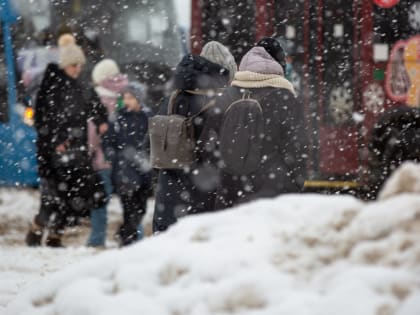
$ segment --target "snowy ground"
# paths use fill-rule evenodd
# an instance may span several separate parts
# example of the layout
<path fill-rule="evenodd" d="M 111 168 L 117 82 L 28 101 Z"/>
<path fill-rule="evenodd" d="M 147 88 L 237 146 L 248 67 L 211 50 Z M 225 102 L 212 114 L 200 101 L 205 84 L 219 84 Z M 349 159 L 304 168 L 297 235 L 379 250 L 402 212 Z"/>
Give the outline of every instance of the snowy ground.
<path fill-rule="evenodd" d="M 36 283 L 50 273 L 60 270 L 69 265 L 79 261 L 85 257 L 94 256 L 102 251 L 84 247 L 88 236 L 89 228 L 88 222 L 77 227 L 66 230 L 64 237 L 64 244 L 67 248 L 63 249 L 37 248 L 29 248 L 24 245 L 24 240 L 30 221 L 36 213 L 39 206 L 39 194 L 37 190 L 24 189 L 20 190 L 1 188 L 0 193 L 0 315 L 5 312 L 5 308 L 12 299 L 27 286 Z M 107 248 L 117 248 L 117 243 L 113 236 L 121 222 L 121 209 L 118 199 L 114 198 L 111 202 L 109 208 L 109 220 Z M 143 219 L 146 224 L 146 234 L 151 235 L 151 212 Z M 149 210 L 153 208 L 153 204 L 149 203 Z"/>
<path fill-rule="evenodd" d="M 383 200 L 367 204 L 348 196 L 291 195 L 257 202 L 230 211 L 186 218 L 167 233 L 147 239 L 136 245 L 122 250 L 116 249 L 99 252 L 78 246 L 61 250 L 35 249 L 25 248 L 17 237 L 2 235 L 0 266 L 0 301 L 5 308 L 0 308 L 0 314 L 72 315 L 109 314 L 205 315 L 210 314 L 283 315 L 420 315 L 420 170 L 419 166 L 408 165 L 391 183 L 382 195 Z M 4 213 L 16 208 L 36 210 L 36 196 L 28 192 L 1 191 L 0 198 L 6 200 L 0 207 L 1 234 L 5 230 L 12 235 L 10 229 L 4 228 L 8 221 L 17 226 L 12 216 Z M 75 242 L 70 233 L 65 241 L 69 243 Z M 18 221 L 28 215 L 19 215 L 20 210 L 16 210 Z"/>

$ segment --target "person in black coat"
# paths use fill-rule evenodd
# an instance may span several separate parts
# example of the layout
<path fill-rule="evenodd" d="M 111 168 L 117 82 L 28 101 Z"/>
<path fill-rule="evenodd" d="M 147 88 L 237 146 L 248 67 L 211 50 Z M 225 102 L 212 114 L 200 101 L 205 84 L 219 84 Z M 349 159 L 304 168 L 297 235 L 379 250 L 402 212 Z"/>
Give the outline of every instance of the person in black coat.
<path fill-rule="evenodd" d="M 42 232 L 46 226 L 50 228 L 46 245 L 53 246 L 61 246 L 61 236 L 66 225 L 74 223 L 77 217 L 86 215 L 91 208 L 101 206 L 104 201 L 104 190 L 99 178 L 92 168 L 88 152 L 87 133 L 87 119 L 92 118 L 100 131 L 105 132 L 107 116 L 105 107 L 101 104 L 97 95 L 93 94 L 89 101 L 84 97 L 83 88 L 77 80 L 85 60 L 82 50 L 74 44 L 60 48 L 59 59 L 59 64 L 49 64 L 45 72 L 44 78 L 37 96 L 35 111 L 35 126 L 38 135 L 37 142 L 37 154 L 41 193 L 41 204 L 39 212 L 35 217 L 25 240 L 29 246 L 37 246 L 41 244 Z"/>
<path fill-rule="evenodd" d="M 118 112 L 116 120 L 109 123 L 109 130 L 105 135 L 103 140 L 104 154 L 111 163 L 112 167 L 112 182 L 116 192 L 120 197 L 123 208 L 123 223 L 118 232 L 122 246 L 128 245 L 136 241 L 138 237 L 138 228 L 146 211 L 147 201 L 151 187 L 151 170 L 148 158 L 147 147 L 145 141 L 148 130 L 148 119 L 151 113 L 150 109 L 144 106 L 145 92 L 144 86 L 133 81 L 122 93 L 124 101 L 125 107 Z"/>
<path fill-rule="evenodd" d="M 368 186 L 364 192 L 365 199 L 376 199 L 378 193 L 386 180 L 397 167 L 404 161 L 408 160 L 420 162 L 420 109 L 402 105 L 391 109 L 382 114 L 372 129 L 371 140 L 369 144 L 368 176 Z"/>
<path fill-rule="evenodd" d="M 278 45 L 268 52 L 262 45 L 252 48 L 243 58 L 231 86 L 218 98 L 216 106 L 210 110 L 205 132 L 216 134 L 216 137 L 210 137 L 213 143 L 208 143 L 210 147 L 218 147 L 218 141 L 220 137 L 221 127 L 226 110 L 232 103 L 243 98 L 245 94 L 249 97 L 258 101 L 261 106 L 264 120 L 262 137 L 261 161 L 257 169 L 251 173 L 241 175 L 229 173 L 224 167 L 223 156 L 218 163 L 221 167 L 221 183 L 217 191 L 215 209 L 224 209 L 260 198 L 268 198 L 287 193 L 298 193 L 302 191 L 306 173 L 307 145 L 303 114 L 303 106 L 298 102 L 292 84 L 284 78 L 284 68 L 275 57 L 286 55 L 275 52 L 282 47 Z M 263 44 L 270 45 L 271 41 Z M 215 151 L 219 156 L 220 151 Z"/>
<path fill-rule="evenodd" d="M 153 232 L 163 232 L 179 218 L 188 214 L 212 211 L 214 207 L 215 192 L 219 182 L 216 166 L 210 163 L 213 153 L 206 151 L 203 145 L 208 139 L 202 139 L 201 135 L 206 119 L 207 113 L 203 112 L 194 121 L 194 133 L 197 140 L 196 147 L 196 160 L 194 165 L 191 169 L 177 170 L 159 170 L 153 223 Z M 227 87 L 229 80 L 229 70 L 200 56 L 188 55 L 181 60 L 177 67 L 174 79 L 174 88 L 177 92 L 174 102 L 174 114 L 190 117 L 199 113 L 202 108 L 211 102 L 217 94 L 222 92 L 221 88 Z M 160 108 L 160 114 L 167 115 L 168 104 L 167 99 Z"/>

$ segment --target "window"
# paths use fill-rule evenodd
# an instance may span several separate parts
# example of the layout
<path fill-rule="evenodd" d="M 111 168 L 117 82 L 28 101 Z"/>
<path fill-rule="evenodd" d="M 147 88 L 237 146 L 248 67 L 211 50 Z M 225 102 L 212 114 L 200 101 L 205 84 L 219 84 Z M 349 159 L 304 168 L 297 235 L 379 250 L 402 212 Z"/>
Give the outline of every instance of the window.
<path fill-rule="evenodd" d="M 220 1 L 202 1 L 202 26 L 203 40 L 204 44 L 212 40 L 216 40 L 229 47 L 236 60 L 239 61 L 246 52 L 254 45 L 255 39 L 255 1 L 251 0 L 238 1 L 232 0 L 222 0 Z"/>
<path fill-rule="evenodd" d="M 323 34 L 322 42 L 323 44 L 322 57 L 323 92 L 324 108 L 328 123 L 339 124 L 346 124 L 352 121 L 354 102 L 354 91 L 353 87 L 354 73 L 353 46 L 354 35 L 353 14 L 353 1 L 343 0 L 325 0 L 323 10 Z"/>

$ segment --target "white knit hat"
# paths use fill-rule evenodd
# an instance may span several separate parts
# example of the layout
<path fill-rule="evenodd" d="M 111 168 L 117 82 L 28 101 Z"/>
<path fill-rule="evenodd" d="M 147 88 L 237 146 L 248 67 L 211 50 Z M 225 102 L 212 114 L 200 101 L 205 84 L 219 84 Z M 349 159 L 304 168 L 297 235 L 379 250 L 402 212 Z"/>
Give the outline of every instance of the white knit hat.
<path fill-rule="evenodd" d="M 59 48 L 59 65 L 62 69 L 70 65 L 78 64 L 82 64 L 82 65 L 86 63 L 86 59 L 81 47 L 73 44 L 69 44 Z"/>
<path fill-rule="evenodd" d="M 230 53 L 229 49 L 220 43 L 216 41 L 211 41 L 204 46 L 200 55 L 205 58 L 212 62 L 220 65 L 225 68 L 229 70 L 230 81 L 232 81 L 237 70 L 237 65 L 232 54 Z"/>
<path fill-rule="evenodd" d="M 69 45 L 74 45 L 76 44 L 76 40 L 74 36 L 73 35 L 69 33 L 64 33 L 66 34 L 62 34 L 58 39 L 57 43 L 58 47 L 63 47 Z"/>
<path fill-rule="evenodd" d="M 111 78 L 119 74 L 120 74 L 120 70 L 117 64 L 114 60 L 110 59 L 103 59 L 103 60 L 96 64 L 92 72 L 92 79 L 95 84 L 99 84 L 100 83 L 106 79 Z"/>

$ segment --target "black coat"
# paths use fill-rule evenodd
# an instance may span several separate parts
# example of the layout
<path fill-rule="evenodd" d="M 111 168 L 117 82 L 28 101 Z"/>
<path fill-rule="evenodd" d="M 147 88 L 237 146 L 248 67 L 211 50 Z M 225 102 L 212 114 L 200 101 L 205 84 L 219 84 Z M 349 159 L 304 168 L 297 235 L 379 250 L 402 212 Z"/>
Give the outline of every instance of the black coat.
<path fill-rule="evenodd" d="M 389 110 L 382 114 L 372 129 L 371 140 L 369 144 L 369 159 L 368 182 L 369 186 L 366 192 L 368 198 L 374 199 L 385 181 L 396 167 L 397 168 L 403 161 L 410 160 L 419 162 L 420 158 L 420 109 L 406 106 L 400 106 Z"/>
<path fill-rule="evenodd" d="M 258 170 L 246 176 L 234 176 L 222 170 L 221 177 L 221 184 L 217 192 L 216 208 L 221 209 L 259 198 L 276 196 L 280 194 L 301 192 L 306 178 L 307 140 L 304 123 L 303 107 L 289 90 L 281 88 L 267 87 L 248 89 L 251 93 L 250 97 L 258 100 L 261 105 L 265 122 L 264 127 L 264 135 L 261 154 L 269 158 L 259 166 Z M 216 153 L 214 163 L 224 163 L 217 162 L 218 158 L 217 143 L 217 138 L 219 134 L 224 112 L 229 105 L 243 96 L 239 87 L 231 87 L 226 89 L 222 96 L 218 97 L 216 106 L 210 110 L 204 133 L 213 135 L 206 137 L 212 141 L 207 144 L 211 151 Z"/>
<path fill-rule="evenodd" d="M 196 145 L 197 149 L 195 165 L 189 170 L 159 170 L 154 218 L 153 231 L 164 231 L 180 217 L 188 214 L 205 212 L 214 210 L 214 201 L 216 189 L 219 183 L 218 173 L 214 166 L 208 163 L 214 153 L 203 150 L 203 144 L 208 141 L 201 136 L 207 117 L 206 111 L 194 120 L 194 130 L 197 141 Z M 177 67 L 174 79 L 174 88 L 180 91 L 174 102 L 174 113 L 187 117 L 197 114 L 206 105 L 228 84 L 230 74 L 228 70 L 199 56 L 187 55 L 182 60 Z M 168 99 L 161 104 L 159 113 L 165 115 L 168 111 Z M 196 93 L 187 92 L 192 90 Z"/>
<path fill-rule="evenodd" d="M 87 101 L 84 96 L 82 87 L 78 81 L 66 75 L 66 73 L 55 64 L 50 64 L 47 68 L 37 97 L 35 111 L 35 126 L 38 135 L 37 142 L 37 154 L 40 177 L 49 178 L 57 184 L 58 193 L 65 204 L 66 211 L 76 210 L 80 213 L 88 211 L 93 207 L 100 207 L 103 203 L 103 187 L 93 170 L 88 152 L 87 131 L 87 119 L 92 118 L 97 126 L 107 121 L 107 113 L 96 94 L 92 94 L 91 99 Z M 66 143 L 67 149 L 63 155 L 56 152 L 56 146 Z"/>
<path fill-rule="evenodd" d="M 107 122 L 107 112 L 96 93 L 92 92 L 88 101 L 84 95 L 82 87 L 78 81 L 66 75 L 64 71 L 55 64 L 50 64 L 45 71 L 44 78 L 37 96 L 35 111 L 35 126 L 38 135 L 37 142 L 39 166 L 39 173 L 42 178 L 50 173 L 56 146 L 68 142 L 69 149 L 75 151 L 79 151 L 80 160 L 77 162 L 86 164 L 89 159 L 87 147 L 87 120 L 91 118 L 97 126 Z"/>
<path fill-rule="evenodd" d="M 112 165 L 112 179 L 115 190 L 121 195 L 129 195 L 141 191 L 147 192 L 151 186 L 151 176 L 147 150 L 145 146 L 145 140 L 148 129 L 148 119 L 150 115 L 150 110 L 146 109 L 139 112 L 130 112 L 125 109 L 123 109 L 118 112 L 117 118 L 115 122 L 110 122 L 108 131 L 103 140 L 103 144 L 105 155 Z"/>

